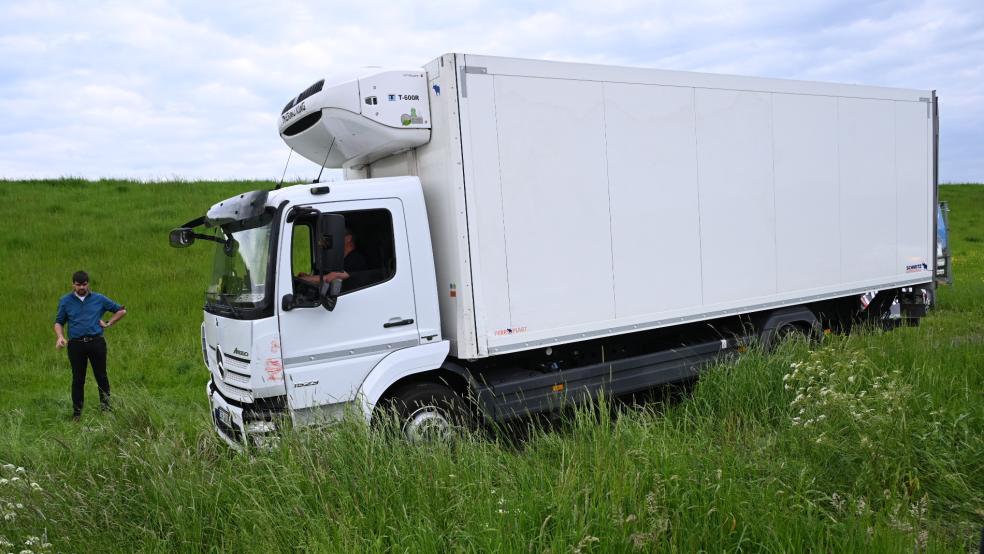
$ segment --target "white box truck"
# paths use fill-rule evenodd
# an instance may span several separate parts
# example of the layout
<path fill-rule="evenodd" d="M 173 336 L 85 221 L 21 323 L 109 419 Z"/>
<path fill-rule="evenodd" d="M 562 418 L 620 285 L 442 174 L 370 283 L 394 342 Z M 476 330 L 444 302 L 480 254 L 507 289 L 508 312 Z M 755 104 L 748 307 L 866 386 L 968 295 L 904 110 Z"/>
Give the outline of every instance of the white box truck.
<path fill-rule="evenodd" d="M 498 421 L 556 408 L 576 399 L 632 393 L 695 376 L 703 366 L 754 338 L 769 344 L 777 335 L 820 328 L 843 328 L 867 313 L 877 319 L 894 307 L 908 321 L 918 321 L 936 269 L 936 92 L 456 54 L 446 54 L 415 70 L 373 71 L 349 81 L 320 80 L 286 104 L 278 128 L 289 147 L 321 167 L 344 168 L 346 180 L 239 194 L 171 232 L 171 245 L 188 246 L 198 238 L 215 242 L 214 275 L 207 289 L 201 349 L 211 376 L 207 390 L 217 431 L 233 445 L 255 443 L 287 420 L 297 425 L 333 418 L 354 407 L 372 419 L 382 406 L 394 406 L 411 438 L 469 418 Z"/>

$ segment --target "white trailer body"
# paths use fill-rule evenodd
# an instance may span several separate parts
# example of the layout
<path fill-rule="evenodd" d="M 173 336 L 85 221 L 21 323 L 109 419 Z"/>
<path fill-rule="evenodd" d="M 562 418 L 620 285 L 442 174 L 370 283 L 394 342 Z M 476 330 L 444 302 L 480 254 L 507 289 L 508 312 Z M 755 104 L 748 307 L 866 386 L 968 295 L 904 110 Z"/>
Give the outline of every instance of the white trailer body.
<path fill-rule="evenodd" d="M 464 55 L 446 54 L 419 69 L 372 72 L 358 79 L 314 84 L 286 105 L 278 129 L 292 149 L 320 166 L 345 168 L 346 181 L 247 193 L 214 205 L 207 214 L 171 232 L 172 246 L 187 247 L 197 238 L 217 242 L 213 277 L 206 294 L 201 350 L 212 377 L 207 388 L 217 431 L 232 445 L 273 431 L 279 414 L 301 424 L 337 417 L 350 405 L 371 418 L 379 405 L 397 407 L 409 436 L 438 422 L 450 423 L 468 398 L 474 415 L 497 421 L 555 408 L 572 399 L 634 392 L 697 375 L 701 367 L 757 337 L 768 344 L 784 330 L 847 329 L 856 317 L 881 318 L 895 302 L 904 321 L 918 321 L 934 279 L 937 117 L 935 92 Z M 349 261 L 350 241 L 365 259 Z M 211 237 L 193 231 L 199 224 L 214 228 Z"/>
<path fill-rule="evenodd" d="M 420 176 L 428 209 L 437 271 L 443 335 L 450 340 L 453 356 L 475 358 L 548 345 L 927 282 L 932 279 L 934 205 L 932 91 L 859 86 L 455 54 L 447 54 L 425 65 L 432 123 L 429 143 L 367 164 L 347 164 L 350 177 Z M 324 147 L 311 159 L 321 165 Z M 305 144 L 303 133 L 288 144 Z"/>

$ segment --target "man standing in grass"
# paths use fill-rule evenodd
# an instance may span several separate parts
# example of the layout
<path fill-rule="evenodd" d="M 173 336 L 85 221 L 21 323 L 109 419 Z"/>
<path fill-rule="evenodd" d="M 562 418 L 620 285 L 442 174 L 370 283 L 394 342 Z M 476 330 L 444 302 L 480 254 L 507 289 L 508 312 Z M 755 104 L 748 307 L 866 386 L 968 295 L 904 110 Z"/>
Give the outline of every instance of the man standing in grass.
<path fill-rule="evenodd" d="M 72 277 L 74 291 L 64 295 L 59 302 L 54 325 L 57 349 L 67 346 L 73 377 L 72 386 L 73 418 L 76 422 L 80 419 L 84 398 L 84 387 L 87 369 L 87 364 L 91 364 L 98 387 L 102 410 L 110 410 L 110 386 L 106 370 L 107 346 L 103 335 L 104 329 L 111 327 L 127 314 L 125 308 L 103 295 L 90 291 L 88 274 L 84 271 L 76 271 Z M 109 311 L 114 315 L 107 321 L 102 320 L 102 315 Z M 68 323 L 68 340 L 64 337 L 63 326 Z"/>

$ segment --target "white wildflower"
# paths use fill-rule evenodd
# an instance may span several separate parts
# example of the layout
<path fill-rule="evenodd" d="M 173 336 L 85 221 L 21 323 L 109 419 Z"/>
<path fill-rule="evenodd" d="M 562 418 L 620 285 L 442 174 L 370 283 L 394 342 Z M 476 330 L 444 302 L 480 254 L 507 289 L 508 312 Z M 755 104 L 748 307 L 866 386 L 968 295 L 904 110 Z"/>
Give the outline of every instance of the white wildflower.
<path fill-rule="evenodd" d="M 4 470 L 11 471 L 15 469 L 15 466 L 11 464 L 7 463 L 9 464 L 4 464 L 2 467 Z"/>
<path fill-rule="evenodd" d="M 928 543 L 928 530 L 923 529 L 917 534 L 916 545 L 916 551 L 922 551 L 926 550 Z"/>
<path fill-rule="evenodd" d="M 21 467 L 17 467 L 15 471 L 16 473 L 24 475 L 26 472 L 25 468 Z"/>
<path fill-rule="evenodd" d="M 14 544 L 4 537 L 5 536 L 0 535 L 0 547 L 5 547 L 3 548 L 15 546 L 14 545 Z"/>
<path fill-rule="evenodd" d="M 24 509 L 24 505 L 21 503 L 17 503 L 15 506 L 16 509 L 20 510 Z"/>
<path fill-rule="evenodd" d="M 39 484 L 35 482 L 31 482 L 30 486 L 32 490 L 40 492 L 42 489 Z"/>
<path fill-rule="evenodd" d="M 35 545 L 40 543 L 40 538 L 35 536 L 30 536 L 24 542 L 25 546 L 35 546 Z"/>
<path fill-rule="evenodd" d="M 848 381 L 851 383 L 853 383 L 856 381 L 856 377 L 853 375 L 852 375 L 848 377 Z"/>
<path fill-rule="evenodd" d="M 9 480 L 5 478 L 0 478 L 0 486 L 7 485 L 9 482 Z"/>
<path fill-rule="evenodd" d="M 4 515 L 4 520 L 10 522 L 8 521 L 13 521 L 16 517 L 16 513 L 12 512 L 9 512 Z"/>

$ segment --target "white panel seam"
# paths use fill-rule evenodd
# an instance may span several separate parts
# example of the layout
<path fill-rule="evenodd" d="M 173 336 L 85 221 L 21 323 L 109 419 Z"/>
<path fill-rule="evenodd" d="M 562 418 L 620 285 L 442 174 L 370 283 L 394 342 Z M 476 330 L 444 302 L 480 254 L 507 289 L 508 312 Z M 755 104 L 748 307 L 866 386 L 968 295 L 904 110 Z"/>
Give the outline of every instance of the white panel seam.
<path fill-rule="evenodd" d="M 769 93 L 770 111 L 770 134 L 771 142 L 770 146 L 772 181 L 772 201 L 773 213 L 772 229 L 773 231 L 774 261 L 773 273 L 775 286 L 774 293 L 780 292 L 779 283 L 779 270 L 778 223 L 778 212 L 776 208 L 776 194 L 775 141 L 775 93 Z"/>
<path fill-rule="evenodd" d="M 614 220 L 612 213 L 612 187 L 610 173 L 610 163 L 607 138 L 608 127 L 607 124 L 607 103 L 606 88 L 607 84 L 602 83 L 601 87 L 602 103 L 602 123 L 605 161 L 606 183 L 606 194 L 608 199 L 609 233 L 610 269 L 612 277 L 612 291 L 613 313 L 614 317 L 618 317 L 618 281 L 616 277 L 616 270 L 614 258 L 615 253 L 614 243 L 615 245 Z"/>
<path fill-rule="evenodd" d="M 838 282 L 843 282 L 844 278 L 844 263 L 843 256 L 844 252 L 843 241 L 843 228 L 842 219 L 843 211 L 842 178 L 841 137 L 840 117 L 841 113 L 841 101 L 838 97 L 835 102 L 836 112 L 835 140 L 837 151 L 837 219 L 838 239 L 837 243 L 838 247 L 839 262 L 838 267 Z"/>
<path fill-rule="evenodd" d="M 491 75 L 492 83 L 492 113 L 495 123 L 496 145 L 499 150 L 497 158 L 497 163 L 499 167 L 498 192 L 501 209 L 502 237 L 504 251 L 503 255 L 504 259 L 506 284 L 506 302 L 510 328 L 515 326 L 512 313 L 511 288 L 509 278 L 510 275 L 508 257 L 509 259 L 508 237 L 505 222 L 506 217 L 505 212 L 506 207 L 503 195 L 503 182 L 502 177 L 503 173 L 502 164 L 501 139 L 498 119 L 496 93 L 496 77 Z"/>
<path fill-rule="evenodd" d="M 704 305 L 704 268 L 703 259 L 702 236 L 701 182 L 700 175 L 699 140 L 699 128 L 697 118 L 697 106 L 696 87 L 691 87 L 692 93 L 692 108 L 694 127 L 695 157 L 695 167 L 697 190 L 697 222 L 698 254 L 697 258 L 700 271 L 699 305 Z"/>
<path fill-rule="evenodd" d="M 463 218 L 456 213 L 455 218 L 459 220 L 464 220 L 466 253 L 465 254 L 467 265 L 466 271 L 461 274 L 459 278 L 467 276 L 468 280 L 467 289 L 467 296 L 462 296 L 461 308 L 464 315 L 470 315 L 470 323 L 464 326 L 469 330 L 465 332 L 471 335 L 475 351 L 478 351 L 478 338 L 473 285 L 471 244 L 468 238 L 470 231 L 468 216 L 468 203 L 465 179 L 464 156 L 464 138 L 461 127 L 463 118 L 462 109 L 462 83 L 456 83 L 456 125 L 451 125 L 452 129 L 456 129 L 458 137 L 458 147 L 449 149 L 453 152 L 457 150 L 456 158 L 461 166 L 458 171 L 451 171 L 460 178 L 461 202 L 460 209 L 463 214 Z M 461 65 L 466 67 L 467 63 L 462 54 Z M 459 208 L 456 201 L 454 207 L 457 212 Z M 456 78 L 459 71 L 454 71 Z M 460 340 L 463 337 L 456 337 Z"/>
<path fill-rule="evenodd" d="M 895 221 L 894 228 L 895 232 L 896 252 L 894 263 L 896 267 L 899 265 L 901 250 L 901 235 L 899 231 L 899 208 L 900 196 L 899 192 L 900 184 L 900 178 L 898 166 L 898 152 L 899 148 L 898 123 L 899 114 L 898 105 L 893 100 L 892 110 L 894 147 L 893 152 L 893 165 L 894 181 L 895 203 L 894 217 Z"/>

